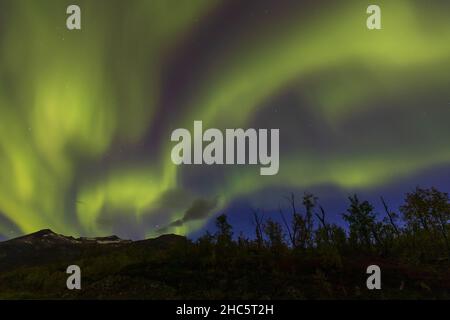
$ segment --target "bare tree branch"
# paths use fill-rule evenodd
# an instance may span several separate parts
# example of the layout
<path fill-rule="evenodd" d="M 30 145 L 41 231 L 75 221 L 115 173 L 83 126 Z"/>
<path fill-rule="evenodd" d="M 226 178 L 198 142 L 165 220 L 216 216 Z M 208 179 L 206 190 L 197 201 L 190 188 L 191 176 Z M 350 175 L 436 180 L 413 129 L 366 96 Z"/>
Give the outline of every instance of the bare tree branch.
<path fill-rule="evenodd" d="M 284 224 L 287 230 L 289 238 L 293 247 L 294 247 L 295 243 L 291 230 L 291 229 L 285 217 L 282 208 L 281 210 L 281 206 L 279 206 L 279 212 L 283 221 Z"/>
<path fill-rule="evenodd" d="M 262 227 L 264 216 L 265 215 L 259 216 L 259 209 L 251 209 L 253 213 L 254 223 L 256 228 L 255 229 L 258 246 L 261 247 L 263 243 L 263 236 Z"/>
<path fill-rule="evenodd" d="M 401 234 L 400 233 L 396 225 L 391 212 L 390 211 L 387 204 L 382 196 L 380 197 L 383 205 L 385 211 L 388 216 L 390 223 L 393 227 L 395 232 L 397 235 L 397 236 Z"/>

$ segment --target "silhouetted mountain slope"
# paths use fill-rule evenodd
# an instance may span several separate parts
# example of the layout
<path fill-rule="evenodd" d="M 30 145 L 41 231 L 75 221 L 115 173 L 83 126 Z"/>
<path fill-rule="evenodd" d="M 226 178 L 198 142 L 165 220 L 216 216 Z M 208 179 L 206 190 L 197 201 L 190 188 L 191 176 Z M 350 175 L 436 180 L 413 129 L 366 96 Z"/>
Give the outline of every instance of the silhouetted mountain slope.
<path fill-rule="evenodd" d="M 131 243 L 131 240 L 125 240 L 121 239 L 115 235 L 106 237 L 85 237 L 75 238 L 70 236 L 66 236 L 56 233 L 49 229 L 45 229 L 36 232 L 9 240 L 8 241 L 0 242 L 0 246 L 5 245 L 31 244 L 35 246 L 49 246 L 66 245 L 73 244 L 71 245 L 92 244 L 116 244 Z"/>
<path fill-rule="evenodd" d="M 120 238 L 114 235 L 105 237 L 84 237 L 76 238 L 55 233 L 49 229 L 45 229 L 36 232 L 6 241 L 0 242 L 0 271 L 4 271 L 13 268 L 34 265 L 42 265 L 53 262 L 74 260 L 83 257 L 103 255 L 115 250 L 116 251 L 133 247 L 146 247 L 149 249 L 165 249 L 178 243 L 187 241 L 185 237 L 173 235 L 164 235 L 157 238 L 138 241 L 126 240 Z"/>

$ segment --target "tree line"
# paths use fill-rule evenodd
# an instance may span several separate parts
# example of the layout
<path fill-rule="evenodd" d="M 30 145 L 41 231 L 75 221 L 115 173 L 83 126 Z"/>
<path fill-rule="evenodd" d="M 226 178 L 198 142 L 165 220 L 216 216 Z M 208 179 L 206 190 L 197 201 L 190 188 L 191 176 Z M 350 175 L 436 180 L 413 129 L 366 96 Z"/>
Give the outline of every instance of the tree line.
<path fill-rule="evenodd" d="M 215 246 L 218 251 L 224 254 L 235 249 L 243 247 L 264 250 L 280 255 L 289 252 L 308 254 L 318 253 L 330 257 L 373 255 L 388 258 L 400 259 L 415 263 L 434 263 L 448 261 L 450 256 L 450 200 L 449 195 L 434 188 L 423 188 L 417 187 L 414 191 L 407 193 L 403 203 L 397 210 L 391 210 L 382 196 L 380 200 L 384 213 L 377 212 L 369 201 L 362 200 L 356 195 L 348 196 L 348 208 L 341 216 L 347 228 L 328 221 L 326 212 L 315 195 L 306 192 L 299 201 L 293 193 L 286 199 L 290 209 L 279 209 L 279 219 L 265 218 L 261 210 L 253 210 L 254 237 L 249 238 L 242 234 L 234 238 L 232 227 L 229 223 L 226 214 L 219 215 L 216 220 L 217 233 L 208 232 L 197 240 L 198 245 Z"/>

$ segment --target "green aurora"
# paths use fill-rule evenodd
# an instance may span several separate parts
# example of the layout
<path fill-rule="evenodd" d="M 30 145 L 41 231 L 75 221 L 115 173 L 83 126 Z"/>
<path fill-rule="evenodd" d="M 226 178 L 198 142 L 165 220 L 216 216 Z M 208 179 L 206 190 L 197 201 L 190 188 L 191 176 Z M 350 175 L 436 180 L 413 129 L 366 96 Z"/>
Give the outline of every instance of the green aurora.
<path fill-rule="evenodd" d="M 0 0 L 0 217 L 0 233 L 8 237 L 45 228 L 71 235 L 105 235 L 116 231 L 123 221 L 134 226 L 126 235 L 149 236 L 159 232 L 157 226 L 170 225 L 170 232 L 186 234 L 201 228 L 208 219 L 197 219 L 181 224 L 169 225 L 181 218 L 198 199 L 218 199 L 209 215 L 224 209 L 238 197 L 246 197 L 270 187 L 307 188 L 320 185 L 332 185 L 347 190 L 376 188 L 428 168 L 450 165 L 450 93 L 450 3 L 446 1 L 375 1 L 382 9 L 382 30 L 370 31 L 365 27 L 367 2 L 361 1 L 222 1 L 200 0 L 63 1 Z M 202 120 L 205 127 L 227 128 L 260 126 L 280 128 L 280 173 L 272 177 L 260 177 L 254 167 L 188 168 L 174 166 L 170 159 L 170 132 L 177 127 L 191 128 L 193 120 Z M 65 26 L 66 7 L 76 2 L 82 9 L 82 30 L 68 31 Z M 186 176 L 195 181 L 209 178 L 207 191 L 188 183 Z M 299 128 L 307 114 L 313 129 Z M 315 143 L 318 134 L 321 142 Z"/>

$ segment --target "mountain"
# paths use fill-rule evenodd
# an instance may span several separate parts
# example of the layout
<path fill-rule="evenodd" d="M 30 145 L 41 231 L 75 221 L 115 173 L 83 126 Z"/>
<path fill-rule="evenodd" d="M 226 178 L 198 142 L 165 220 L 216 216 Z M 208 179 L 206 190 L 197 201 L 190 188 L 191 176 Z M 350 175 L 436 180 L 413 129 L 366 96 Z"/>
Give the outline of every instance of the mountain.
<path fill-rule="evenodd" d="M 178 243 L 187 241 L 185 237 L 174 235 L 164 235 L 154 239 L 149 239 L 137 241 L 127 240 L 122 239 L 115 235 L 103 237 L 82 237 L 76 238 L 69 236 L 58 234 L 49 229 L 45 229 L 33 233 L 2 242 L 0 242 L 0 272 L 19 267 L 24 267 L 66 261 L 72 261 L 82 257 L 101 256 L 115 251 L 126 250 L 132 247 L 146 247 L 153 250 L 159 249 L 164 250 Z"/>
<path fill-rule="evenodd" d="M 165 274 L 172 269 L 168 267 L 172 262 L 163 263 L 169 259 L 180 260 L 187 247 L 193 243 L 182 236 L 170 234 L 151 239 L 136 241 L 122 239 L 114 235 L 105 237 L 82 237 L 78 238 L 58 234 L 48 229 L 0 242 L 0 299 L 21 298 L 29 299 L 56 298 L 97 298 L 101 297 L 118 298 L 148 298 L 169 297 L 173 295 L 174 289 L 165 283 L 173 280 Z M 67 290 L 66 283 L 67 277 L 66 268 L 71 265 L 79 265 L 83 275 L 83 290 L 79 292 Z M 181 271 L 176 268 L 175 272 Z"/>
<path fill-rule="evenodd" d="M 43 246 L 68 245 L 69 244 L 77 245 L 86 244 L 118 244 L 131 243 L 131 240 L 124 240 L 114 235 L 105 237 L 85 237 L 75 238 L 70 236 L 66 236 L 56 233 L 49 229 L 45 229 L 36 232 L 9 240 L 0 243 L 0 247 L 3 245 L 16 245 L 23 244 Z"/>

